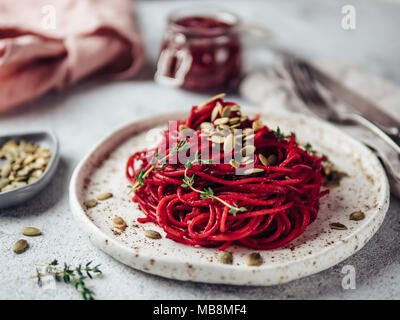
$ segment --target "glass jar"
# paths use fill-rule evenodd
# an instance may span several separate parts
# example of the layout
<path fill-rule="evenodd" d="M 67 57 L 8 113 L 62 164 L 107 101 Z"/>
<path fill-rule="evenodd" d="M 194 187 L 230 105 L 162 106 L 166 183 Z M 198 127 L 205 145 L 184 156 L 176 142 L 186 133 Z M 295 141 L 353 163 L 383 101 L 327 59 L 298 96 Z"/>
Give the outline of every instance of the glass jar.
<path fill-rule="evenodd" d="M 240 20 L 236 15 L 227 11 L 213 8 L 193 8 L 179 10 L 169 16 L 168 23 L 164 37 L 155 77 L 156 81 L 164 84 L 196 91 L 215 91 L 225 88 L 231 88 L 237 86 L 241 74 L 242 54 L 242 48 L 240 36 Z"/>

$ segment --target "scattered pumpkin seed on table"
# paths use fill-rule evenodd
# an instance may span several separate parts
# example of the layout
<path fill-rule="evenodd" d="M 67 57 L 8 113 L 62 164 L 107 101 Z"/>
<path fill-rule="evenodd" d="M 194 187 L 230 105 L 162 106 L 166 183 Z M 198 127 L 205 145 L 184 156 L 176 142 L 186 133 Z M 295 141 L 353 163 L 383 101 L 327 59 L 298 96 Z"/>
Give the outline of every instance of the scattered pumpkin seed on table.
<path fill-rule="evenodd" d="M 37 236 L 42 234 L 40 229 L 33 227 L 25 227 L 21 229 L 21 233 L 26 236 Z"/>
<path fill-rule="evenodd" d="M 23 252 L 27 249 L 28 245 L 28 242 L 26 240 L 22 239 L 19 239 L 13 246 L 13 251 L 18 254 L 22 253 Z"/>

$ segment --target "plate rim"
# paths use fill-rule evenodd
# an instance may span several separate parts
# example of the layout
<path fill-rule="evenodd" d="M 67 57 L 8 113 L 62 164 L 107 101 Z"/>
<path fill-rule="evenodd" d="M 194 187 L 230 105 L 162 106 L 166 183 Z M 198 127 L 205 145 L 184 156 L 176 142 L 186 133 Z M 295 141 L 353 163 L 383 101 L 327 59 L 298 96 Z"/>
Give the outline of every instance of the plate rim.
<path fill-rule="evenodd" d="M 317 255 L 304 256 L 293 261 L 287 261 L 281 268 L 297 266 L 306 271 L 299 274 L 285 272 L 284 278 L 278 271 L 274 281 L 267 281 L 255 276 L 255 281 L 246 281 L 250 276 L 254 276 L 259 273 L 275 270 L 280 266 L 264 264 L 257 268 L 244 266 L 234 271 L 240 275 L 235 280 L 212 277 L 212 279 L 194 279 L 190 272 L 182 272 L 176 276 L 168 276 L 159 268 L 150 269 L 144 265 L 133 265 L 134 250 L 130 248 L 111 237 L 95 225 L 86 214 L 78 199 L 77 191 L 79 175 L 87 162 L 89 162 L 94 153 L 104 144 L 125 130 L 144 122 L 150 124 L 149 129 L 163 123 L 164 118 L 171 119 L 184 118 L 188 111 L 180 111 L 158 114 L 152 117 L 148 117 L 129 122 L 112 131 L 96 143 L 85 155 L 74 169 L 69 186 L 69 199 L 71 211 L 80 228 L 86 233 L 93 244 L 100 249 L 119 261 L 135 269 L 167 278 L 189 281 L 237 285 L 256 285 L 267 286 L 281 284 L 311 275 L 327 269 L 341 262 L 360 250 L 375 234 L 381 226 L 389 206 L 390 199 L 389 182 L 383 167 L 375 155 L 362 143 L 330 123 L 326 121 L 299 113 L 273 110 L 274 115 L 283 116 L 289 116 L 315 123 L 336 131 L 358 145 L 370 154 L 381 172 L 382 186 L 380 201 L 374 214 L 383 217 L 373 226 L 377 227 L 371 232 L 366 232 L 373 222 L 364 224 L 356 233 L 359 237 L 363 232 L 369 234 L 363 236 L 357 248 L 353 248 L 343 239 L 331 246 L 319 251 Z M 214 268 L 204 261 L 196 262 L 196 266 L 204 266 L 208 269 L 225 270 L 230 270 L 238 266 L 232 265 L 227 265 L 215 263 Z M 327 257 L 316 267 L 307 269 L 307 262 L 313 259 L 318 259 L 321 255 Z M 242 109 L 251 114 L 267 115 L 263 110 L 249 106 Z M 156 258 L 168 267 L 176 267 L 176 261 L 172 261 L 165 256 Z M 138 263 L 152 260 L 153 256 L 147 256 L 142 252 L 137 259 Z M 339 258 L 333 259 L 328 256 L 343 248 L 343 253 Z M 113 146 L 114 150 L 129 138 L 123 138 L 120 144 Z M 348 236 L 354 238 L 354 233 Z M 120 253 L 116 255 L 115 250 Z"/>

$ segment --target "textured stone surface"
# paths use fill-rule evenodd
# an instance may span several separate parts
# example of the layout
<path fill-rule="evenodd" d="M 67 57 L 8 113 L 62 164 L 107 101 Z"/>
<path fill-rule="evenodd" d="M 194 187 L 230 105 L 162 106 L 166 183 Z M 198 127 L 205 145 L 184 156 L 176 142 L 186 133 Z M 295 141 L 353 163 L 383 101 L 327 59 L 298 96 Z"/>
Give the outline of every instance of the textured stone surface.
<path fill-rule="evenodd" d="M 61 159 L 55 179 L 38 197 L 20 206 L 0 211 L 0 298 L 29 299 L 80 299 L 78 292 L 61 284 L 56 289 L 39 289 L 29 276 L 34 273 L 34 263 L 50 261 L 55 258 L 73 264 L 91 260 L 102 264 L 103 277 L 89 282 L 99 299 L 265 299 L 289 298 L 310 299 L 353 298 L 400 298 L 400 252 L 397 247 L 400 242 L 400 202 L 393 198 L 389 211 L 381 228 L 368 244 L 359 252 L 339 265 L 315 275 L 283 285 L 272 287 L 242 287 L 201 284 L 168 280 L 128 268 L 93 247 L 85 234 L 77 228 L 69 209 L 67 188 L 72 170 L 90 146 L 122 124 L 164 111 L 183 110 L 193 104 L 206 100 L 204 95 L 162 87 L 152 82 L 153 67 L 149 66 L 141 74 L 140 78 L 130 81 L 107 83 L 100 82 L 82 83 L 61 93 L 51 94 L 17 111 L 0 117 L 0 135 L 10 131 L 44 127 L 51 128 L 58 134 L 61 144 Z M 265 23 L 276 31 L 278 42 L 296 49 L 305 54 L 315 57 L 333 57 L 359 64 L 366 69 L 400 83 L 400 71 L 392 65 L 399 65 L 400 44 L 396 39 L 400 23 L 398 19 L 400 7 L 393 2 L 353 1 L 338 1 L 326 2 L 306 0 L 294 1 L 233 1 L 224 2 L 250 22 Z M 161 36 L 167 12 L 181 6 L 184 2 L 144 1 L 138 4 L 139 19 L 146 43 L 150 61 L 149 65 L 153 65 L 159 49 Z M 42 236 L 27 239 L 31 247 L 24 253 L 16 256 L 11 250 L 13 243 L 22 237 L 18 231 L 25 226 L 36 226 L 44 232 Z M 342 30 L 340 26 L 340 7 L 346 3 L 355 3 L 358 14 L 358 29 L 352 32 Z M 356 270 L 356 290 L 344 290 L 341 285 L 342 277 L 341 270 L 344 265 L 353 265 Z M 254 49 L 248 56 L 247 69 L 255 68 L 257 60 L 262 55 Z M 154 19 L 155 14 L 161 18 Z"/>

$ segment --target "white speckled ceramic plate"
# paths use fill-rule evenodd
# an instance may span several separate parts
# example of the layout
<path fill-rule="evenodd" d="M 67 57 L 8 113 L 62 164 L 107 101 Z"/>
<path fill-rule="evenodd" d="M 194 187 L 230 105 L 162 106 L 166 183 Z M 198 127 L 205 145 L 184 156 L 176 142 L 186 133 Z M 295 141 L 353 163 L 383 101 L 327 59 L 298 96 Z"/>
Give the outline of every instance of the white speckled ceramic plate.
<path fill-rule="evenodd" d="M 343 179 L 340 187 L 333 188 L 328 196 L 322 199 L 318 217 L 299 238 L 283 248 L 270 251 L 260 251 L 265 263 L 258 267 L 246 266 L 246 257 L 251 251 L 242 247 L 229 247 L 234 255 L 234 264 L 225 265 L 218 262 L 218 249 L 188 247 L 165 238 L 154 240 L 144 237 L 143 229 L 154 229 L 165 235 L 161 228 L 151 223 L 138 225 L 136 219 L 145 216 L 130 199 L 126 192 L 128 183 L 125 177 L 125 165 L 128 158 L 132 153 L 149 145 L 144 136 L 149 129 L 166 124 L 169 120 L 184 119 L 187 115 L 183 113 L 174 113 L 130 124 L 118 130 L 103 140 L 83 159 L 74 172 L 70 186 L 70 203 L 73 214 L 81 228 L 86 232 L 93 244 L 120 261 L 134 268 L 169 278 L 193 281 L 245 285 L 272 285 L 282 283 L 312 274 L 333 266 L 362 248 L 378 229 L 383 221 L 389 202 L 389 188 L 387 178 L 381 165 L 377 159 L 366 147 L 329 124 L 315 119 L 296 114 L 272 113 L 261 117 L 272 129 L 279 125 L 284 132 L 295 131 L 299 140 L 312 143 L 314 148 L 327 155 L 334 162 L 338 169 L 349 174 L 348 178 Z M 101 202 L 94 208 L 86 210 L 83 204 L 86 199 L 93 198 L 101 192 L 112 192 L 114 197 Z M 118 214 L 129 224 L 124 232 L 116 232 L 112 226 L 112 218 Z M 361 221 L 349 221 L 350 213 L 358 210 L 365 212 L 366 218 Z M 329 224 L 333 222 L 339 222 L 347 226 L 348 230 L 331 230 Z"/>

